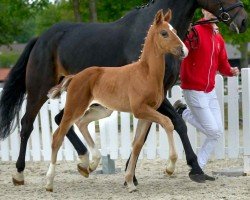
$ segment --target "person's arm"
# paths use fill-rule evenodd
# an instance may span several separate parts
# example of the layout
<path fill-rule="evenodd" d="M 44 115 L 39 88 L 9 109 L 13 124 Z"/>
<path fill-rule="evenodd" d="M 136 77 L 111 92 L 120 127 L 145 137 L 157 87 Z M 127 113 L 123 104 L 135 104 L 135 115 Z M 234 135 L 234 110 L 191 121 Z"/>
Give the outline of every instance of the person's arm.
<path fill-rule="evenodd" d="M 225 46 L 225 43 L 222 37 L 221 36 L 221 40 L 220 47 L 221 45 L 218 61 L 219 61 L 218 64 L 218 70 L 222 75 L 229 76 L 237 76 L 239 73 L 239 71 L 237 67 L 231 67 L 230 63 L 229 63 L 227 54 Z"/>

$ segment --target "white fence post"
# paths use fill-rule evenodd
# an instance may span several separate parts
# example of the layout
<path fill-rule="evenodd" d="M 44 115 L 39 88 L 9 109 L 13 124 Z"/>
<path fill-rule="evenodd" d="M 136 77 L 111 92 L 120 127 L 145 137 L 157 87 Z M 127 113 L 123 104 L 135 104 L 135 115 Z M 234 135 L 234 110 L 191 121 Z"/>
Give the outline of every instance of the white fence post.
<path fill-rule="evenodd" d="M 51 117 L 50 122 L 51 120 L 52 130 L 52 135 L 58 127 L 58 125 L 56 124 L 54 119 L 56 115 L 60 112 L 60 108 L 59 101 L 58 99 L 51 99 L 49 100 L 50 102 Z M 62 145 L 58 152 L 57 156 L 57 160 L 61 160 L 63 159 L 62 148 L 63 150 L 63 145 Z"/>
<path fill-rule="evenodd" d="M 244 156 L 244 173 L 245 173 L 249 175 L 250 173 L 250 144 L 249 146 L 250 140 L 250 69 L 248 68 L 243 68 L 241 73 L 242 75 L 242 101 L 243 121 L 243 136 Z"/>
<path fill-rule="evenodd" d="M 157 148 L 156 139 L 156 124 L 154 123 L 152 123 L 148 136 L 148 137 L 146 141 L 146 145 L 147 159 L 155 159 L 156 157 L 156 152 L 157 154 L 156 149 L 157 151 L 156 146 Z"/>
<path fill-rule="evenodd" d="M 20 135 L 18 130 L 18 126 L 16 126 L 14 132 L 10 135 L 10 139 L 11 153 L 11 159 L 12 161 L 16 161 L 17 160 L 20 146 Z M 17 117 L 16 119 L 15 117 L 14 124 L 17 125 L 18 125 Z"/>
<path fill-rule="evenodd" d="M 40 161 L 41 159 L 41 150 L 40 137 L 39 124 L 38 117 L 39 119 L 39 114 L 38 114 L 34 122 L 33 127 L 34 127 L 33 130 L 31 134 L 31 138 L 32 160 L 35 161 Z"/>
<path fill-rule="evenodd" d="M 47 161 L 51 159 L 51 142 L 52 140 L 51 135 L 52 135 L 50 127 L 49 111 L 49 107 L 48 100 L 42 107 L 40 111 L 41 123 L 41 128 L 42 146 L 42 152 L 43 158 L 46 162 Z"/>
<path fill-rule="evenodd" d="M 109 145 L 110 147 L 110 152 L 109 152 L 111 160 L 112 159 L 117 159 L 118 157 L 118 112 L 116 111 L 114 112 L 113 112 L 109 118 L 109 122 L 108 129 L 110 137 L 109 139 L 110 143 Z"/>
<path fill-rule="evenodd" d="M 222 76 L 220 75 L 216 75 L 216 90 L 217 96 L 219 103 L 221 111 L 222 120 L 223 124 L 222 125 L 224 131 L 224 81 Z M 219 138 L 218 143 L 215 149 L 215 155 L 217 159 L 221 159 L 225 158 L 225 133 L 223 132 L 222 136 Z"/>
<path fill-rule="evenodd" d="M 238 77 L 231 77 L 229 78 L 228 79 L 228 157 L 231 158 L 238 158 L 239 154 L 239 94 L 238 87 L 239 89 L 238 81 Z"/>
<path fill-rule="evenodd" d="M 126 113 L 122 112 L 120 113 L 121 125 L 121 155 L 122 159 L 128 159 L 131 151 L 131 146 L 130 129 L 130 113 Z"/>
<path fill-rule="evenodd" d="M 1 155 L 0 153 L 1 157 L 1 160 L 4 161 L 9 161 L 10 159 L 10 154 L 9 156 L 10 151 L 9 142 L 9 138 L 7 138 L 3 141 L 0 141 L 1 147 Z"/>

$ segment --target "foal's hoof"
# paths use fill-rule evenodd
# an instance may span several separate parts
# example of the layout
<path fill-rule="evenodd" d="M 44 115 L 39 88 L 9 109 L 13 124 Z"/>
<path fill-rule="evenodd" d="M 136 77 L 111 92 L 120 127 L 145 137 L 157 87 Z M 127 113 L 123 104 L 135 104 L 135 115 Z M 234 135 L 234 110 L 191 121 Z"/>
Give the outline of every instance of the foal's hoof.
<path fill-rule="evenodd" d="M 131 193 L 137 191 L 137 189 L 135 185 L 131 184 L 127 186 L 128 188 L 129 193 Z"/>
<path fill-rule="evenodd" d="M 174 171 L 171 171 L 167 169 L 165 170 L 165 174 L 169 176 L 173 175 Z"/>
<path fill-rule="evenodd" d="M 90 173 L 88 168 L 83 167 L 79 164 L 78 163 L 77 168 L 79 173 L 86 178 L 90 177 L 89 176 L 89 172 Z"/>
<path fill-rule="evenodd" d="M 136 187 L 137 185 L 138 187 L 138 183 L 139 184 L 137 179 L 136 178 L 135 176 L 133 179 L 133 182 Z M 125 180 L 124 185 L 125 186 L 127 186 L 127 182 Z"/>
<path fill-rule="evenodd" d="M 24 180 L 20 181 L 18 180 L 13 177 L 12 180 L 12 181 L 15 187 L 16 186 L 24 185 Z"/>
<path fill-rule="evenodd" d="M 204 175 L 205 174 L 190 174 L 189 172 L 189 176 L 192 181 L 199 183 L 205 183 L 206 179 Z"/>
<path fill-rule="evenodd" d="M 53 188 L 46 188 L 46 191 L 49 192 L 53 192 Z"/>

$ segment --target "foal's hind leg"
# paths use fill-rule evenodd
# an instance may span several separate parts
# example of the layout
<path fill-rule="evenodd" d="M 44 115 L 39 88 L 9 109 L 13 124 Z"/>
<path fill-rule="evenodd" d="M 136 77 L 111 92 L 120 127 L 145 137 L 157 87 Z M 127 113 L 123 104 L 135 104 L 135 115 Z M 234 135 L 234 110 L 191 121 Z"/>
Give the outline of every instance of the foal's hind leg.
<path fill-rule="evenodd" d="M 100 161 L 101 157 L 100 150 L 96 147 L 94 142 L 88 130 L 88 124 L 92 122 L 100 119 L 105 118 L 111 115 L 113 111 L 106 108 L 102 106 L 97 104 L 94 104 L 90 106 L 89 110 L 86 111 L 84 115 L 76 124 L 80 130 L 84 137 L 89 147 L 93 157 L 93 161 L 89 164 L 88 162 L 78 164 L 78 169 L 79 173 L 86 177 L 88 177 L 90 173 L 96 169 Z"/>
<path fill-rule="evenodd" d="M 133 179 L 135 172 L 135 168 L 138 157 L 144 143 L 147 131 L 149 128 L 151 124 L 151 122 L 150 121 L 142 120 L 140 119 L 138 122 L 136 133 L 132 146 L 132 153 L 131 153 L 127 168 L 125 175 L 125 182 L 128 188 L 129 192 L 132 192 L 136 190 L 136 186 L 133 181 Z"/>
<path fill-rule="evenodd" d="M 86 105 L 83 109 L 80 109 L 80 107 L 74 107 L 74 110 L 78 110 L 74 112 L 72 107 L 72 111 L 69 110 L 71 109 L 66 109 L 65 107 L 65 112 L 61 122 L 59 126 L 53 135 L 52 146 L 51 162 L 46 176 L 47 178 L 46 190 L 52 192 L 53 190 L 53 184 L 55 173 L 55 168 L 56 164 L 57 156 L 58 151 L 62 144 L 64 138 L 70 128 L 78 118 L 80 118 L 84 113 L 87 107 Z"/>
<path fill-rule="evenodd" d="M 72 144 L 76 150 L 81 164 L 87 166 L 89 165 L 89 154 L 87 149 L 80 139 L 79 138 L 75 132 L 72 125 L 69 130 L 66 136 Z M 58 114 L 57 114 L 55 118 L 55 122 L 59 125 L 63 116 L 64 110 L 63 110 Z"/>

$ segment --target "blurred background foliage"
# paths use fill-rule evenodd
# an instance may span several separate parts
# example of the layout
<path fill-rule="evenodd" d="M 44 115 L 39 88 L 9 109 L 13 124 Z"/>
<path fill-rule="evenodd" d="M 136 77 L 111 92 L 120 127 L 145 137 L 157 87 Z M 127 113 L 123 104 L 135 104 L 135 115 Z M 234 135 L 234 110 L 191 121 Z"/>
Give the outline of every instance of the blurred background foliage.
<path fill-rule="evenodd" d="M 39 35 L 54 24 L 61 21 L 84 22 L 109 22 L 117 20 L 130 10 L 136 7 L 147 3 L 149 0 L 0 0 L 0 45 L 7 45 L 15 43 L 26 43 L 31 38 Z M 250 42 L 250 30 L 248 29 L 246 33 L 238 35 L 232 33 L 224 24 L 220 23 L 221 31 L 227 42 L 234 44 L 238 44 L 240 49 L 244 52 L 247 42 Z M 14 63 L 17 57 L 15 53 L 8 52 L 0 54 L 0 66 L 10 65 L 7 63 Z M 250 14 L 250 0 L 242 0 L 248 13 Z M 198 20 L 201 16 L 200 10 L 197 10 L 194 17 L 194 21 Z"/>

